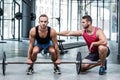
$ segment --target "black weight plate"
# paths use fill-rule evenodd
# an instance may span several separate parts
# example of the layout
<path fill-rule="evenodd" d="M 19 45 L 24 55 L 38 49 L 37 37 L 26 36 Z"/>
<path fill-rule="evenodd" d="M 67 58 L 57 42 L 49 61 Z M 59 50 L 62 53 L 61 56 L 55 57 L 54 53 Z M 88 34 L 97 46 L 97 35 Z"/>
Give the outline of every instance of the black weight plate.
<path fill-rule="evenodd" d="M 36 14 L 34 13 L 29 14 L 31 15 L 31 20 L 34 21 L 35 21 L 36 17 Z"/>
<path fill-rule="evenodd" d="M 0 16 L 4 15 L 3 14 L 3 10 L 4 9 L 0 8 Z"/>
<path fill-rule="evenodd" d="M 77 74 L 80 74 L 81 68 L 82 57 L 80 52 L 78 52 L 76 57 L 76 61 L 79 63 L 76 63 L 76 68 Z"/>
<path fill-rule="evenodd" d="M 23 18 L 21 17 L 23 17 L 21 12 L 17 12 L 16 14 L 15 12 L 15 18 L 19 20 Z"/>
<path fill-rule="evenodd" d="M 3 75 L 5 75 L 6 67 L 6 62 L 5 64 L 6 60 L 6 56 L 5 52 L 3 52 L 3 56 L 1 57 L 3 57 L 2 66 Z"/>

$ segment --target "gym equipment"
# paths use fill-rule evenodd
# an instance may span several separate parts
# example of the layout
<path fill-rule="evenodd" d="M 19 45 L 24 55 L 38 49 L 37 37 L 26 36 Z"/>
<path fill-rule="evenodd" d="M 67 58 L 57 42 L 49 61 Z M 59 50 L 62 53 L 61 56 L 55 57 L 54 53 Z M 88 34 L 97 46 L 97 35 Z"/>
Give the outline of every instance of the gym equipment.
<path fill-rule="evenodd" d="M 31 21 L 34 21 L 36 19 L 36 15 L 33 13 L 30 14 L 31 18 Z"/>
<path fill-rule="evenodd" d="M 4 15 L 3 14 L 3 10 L 4 9 L 0 8 L 0 16 Z"/>
<path fill-rule="evenodd" d="M 5 52 L 3 52 L 2 61 L 0 64 L 2 64 L 2 71 L 4 76 L 6 71 L 6 66 L 7 64 L 27 64 L 27 62 L 8 62 L 8 61 L 6 61 L 6 55 Z M 80 58 L 81 56 L 78 55 L 81 55 L 81 53 L 79 52 L 77 53 L 77 58 L 76 58 L 76 61 L 73 61 L 74 62 L 62 61 L 61 64 L 76 64 L 76 68 L 77 68 L 76 70 L 77 70 L 77 74 L 80 70 L 79 69 L 80 69 L 80 66 L 79 65 L 80 65 L 80 61 L 81 59 Z M 35 64 L 53 64 L 53 62 L 35 62 Z M 79 71 L 78 70 L 79 70 Z"/>
<path fill-rule="evenodd" d="M 80 42 L 68 43 L 63 44 L 64 41 L 65 43 L 65 40 L 59 39 L 58 41 L 58 45 L 60 50 L 60 54 L 64 54 L 68 52 L 68 49 L 71 49 L 79 47 L 86 46 L 86 43 L 84 42 Z"/>
<path fill-rule="evenodd" d="M 68 51 L 64 49 L 63 44 L 64 41 L 65 43 L 65 40 L 59 39 L 60 40 L 56 40 L 58 41 L 58 45 L 60 52 L 60 54 L 64 54 L 68 52 Z M 46 49 L 45 48 L 42 54 L 47 54 L 48 53 Z"/>
<path fill-rule="evenodd" d="M 76 61 L 69 61 L 71 62 L 65 61 L 61 61 L 61 64 L 76 64 L 76 68 L 77 74 L 80 74 L 81 69 L 81 65 L 84 64 L 95 64 L 99 63 L 96 61 L 86 62 L 82 62 L 82 59 L 81 52 L 78 52 L 76 57 Z M 27 64 L 27 62 L 10 62 L 6 61 L 6 56 L 5 52 L 3 52 L 2 61 L 0 64 L 2 64 L 2 69 L 3 75 L 5 75 L 6 69 L 6 65 L 9 64 Z M 53 64 L 53 62 L 36 62 L 33 64 Z"/>
<path fill-rule="evenodd" d="M 20 12 L 15 13 L 15 16 L 14 16 L 17 20 L 21 20 L 23 17 L 22 13 Z M 30 13 L 30 17 L 31 21 L 34 21 L 36 18 L 36 14 L 34 13 Z M 3 10 L 4 9 L 0 8 L 0 16 L 4 15 L 3 14 Z M 15 20 L 13 19 L 12 19 L 10 20 Z"/>
<path fill-rule="evenodd" d="M 58 45 L 60 50 L 60 54 L 64 54 L 68 52 L 66 49 L 65 51 L 62 43 L 66 41 L 65 40 L 61 40 L 59 39 L 58 41 Z"/>
<path fill-rule="evenodd" d="M 22 13 L 18 12 L 15 14 L 15 18 L 18 20 L 22 19 L 23 15 L 22 17 Z"/>
<path fill-rule="evenodd" d="M 17 12 L 15 15 L 15 18 L 18 20 L 22 19 L 24 17 L 21 12 Z M 36 14 L 34 13 L 30 13 L 30 17 L 31 21 L 34 21 L 36 18 Z"/>

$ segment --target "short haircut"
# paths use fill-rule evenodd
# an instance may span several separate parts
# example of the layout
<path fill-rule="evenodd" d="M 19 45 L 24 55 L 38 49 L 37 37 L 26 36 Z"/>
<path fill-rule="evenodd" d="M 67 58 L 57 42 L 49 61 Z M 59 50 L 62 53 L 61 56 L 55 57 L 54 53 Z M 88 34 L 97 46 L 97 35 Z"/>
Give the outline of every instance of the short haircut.
<path fill-rule="evenodd" d="M 87 15 L 86 15 L 82 17 L 82 19 L 86 19 L 86 20 L 91 22 L 92 24 L 92 20 L 91 16 Z"/>
<path fill-rule="evenodd" d="M 40 17 L 46 17 L 48 20 L 48 16 L 45 14 L 41 14 L 39 18 L 39 22 L 40 21 Z"/>

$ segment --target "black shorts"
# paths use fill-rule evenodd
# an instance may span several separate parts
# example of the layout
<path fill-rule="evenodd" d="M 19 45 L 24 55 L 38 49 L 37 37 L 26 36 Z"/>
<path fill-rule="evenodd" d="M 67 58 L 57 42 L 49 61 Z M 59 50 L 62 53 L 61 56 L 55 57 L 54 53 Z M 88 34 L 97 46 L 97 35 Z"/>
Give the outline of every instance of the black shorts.
<path fill-rule="evenodd" d="M 101 58 L 99 58 L 99 53 L 97 52 L 93 53 L 89 53 L 89 55 L 84 58 L 87 59 L 88 59 L 92 61 L 97 61 Z M 110 53 L 110 49 L 108 47 L 108 52 L 107 57 L 108 57 Z"/>

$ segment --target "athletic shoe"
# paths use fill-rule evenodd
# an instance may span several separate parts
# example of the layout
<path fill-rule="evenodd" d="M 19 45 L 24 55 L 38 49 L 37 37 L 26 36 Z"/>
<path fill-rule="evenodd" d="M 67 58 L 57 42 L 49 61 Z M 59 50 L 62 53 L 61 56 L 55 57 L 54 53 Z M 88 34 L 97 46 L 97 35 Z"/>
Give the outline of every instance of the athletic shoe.
<path fill-rule="evenodd" d="M 58 67 L 54 67 L 54 73 L 59 74 L 61 74 L 61 71 L 59 67 L 57 66 Z"/>
<path fill-rule="evenodd" d="M 102 75 L 103 75 L 107 72 L 106 71 L 104 66 L 100 66 L 99 70 L 99 74 Z"/>
<path fill-rule="evenodd" d="M 27 75 L 29 75 L 33 74 L 34 70 L 33 72 L 33 67 L 28 67 L 26 71 L 27 73 Z"/>

